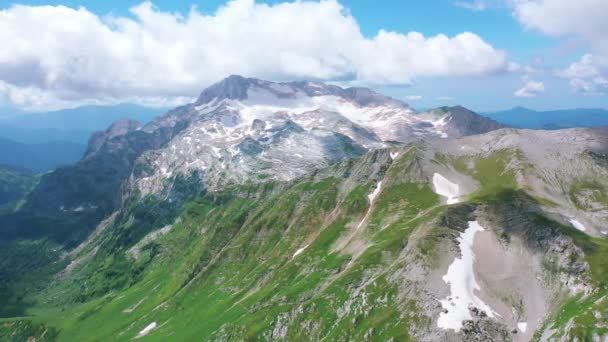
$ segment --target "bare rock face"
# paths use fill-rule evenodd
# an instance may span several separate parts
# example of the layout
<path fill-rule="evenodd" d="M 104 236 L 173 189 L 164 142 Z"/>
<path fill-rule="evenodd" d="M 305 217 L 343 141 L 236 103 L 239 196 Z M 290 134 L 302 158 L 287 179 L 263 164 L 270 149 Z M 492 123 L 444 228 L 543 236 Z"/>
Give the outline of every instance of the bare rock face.
<path fill-rule="evenodd" d="M 212 101 L 217 98 L 226 99 L 242 100 L 247 98 L 247 89 L 250 83 L 254 79 L 249 79 L 236 75 L 231 75 L 225 79 L 211 86 L 203 91 L 197 100 L 195 104 L 203 104 Z"/>
<path fill-rule="evenodd" d="M 142 126 L 139 122 L 132 120 L 121 120 L 112 124 L 107 130 L 94 133 L 89 140 L 87 150 L 85 153 L 85 158 L 97 152 L 102 146 L 102 145 L 110 140 L 120 136 L 123 136 L 131 132 L 139 130 Z"/>

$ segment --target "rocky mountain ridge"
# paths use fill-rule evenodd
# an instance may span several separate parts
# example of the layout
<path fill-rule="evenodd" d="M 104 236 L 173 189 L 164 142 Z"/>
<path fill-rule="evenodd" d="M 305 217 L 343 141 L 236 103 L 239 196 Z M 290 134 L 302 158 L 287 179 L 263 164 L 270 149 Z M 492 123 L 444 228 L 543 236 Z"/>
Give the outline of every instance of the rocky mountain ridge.
<path fill-rule="evenodd" d="M 342 88 L 315 82 L 296 82 L 278 83 L 237 76 L 231 76 L 203 91 L 195 103 L 177 108 L 141 127 L 135 122 L 117 122 L 105 132 L 94 134 L 84 159 L 75 165 L 61 168 L 43 177 L 39 185 L 31 194 L 20 215 L 12 218 L 11 227 L 46 225 L 43 218 L 75 216 L 71 221 L 86 233 L 101 219 L 117 209 L 133 194 L 143 197 L 152 196 L 181 201 L 185 198 L 183 193 L 174 191 L 175 187 L 190 188 L 193 195 L 204 189 L 220 189 L 230 184 L 261 181 L 270 179 L 283 181 L 292 180 L 314 170 L 361 155 L 368 151 L 386 146 L 390 143 L 404 143 L 423 138 L 443 138 L 482 133 L 503 126 L 460 107 L 448 108 L 418 114 L 406 104 L 364 88 Z M 78 241 L 84 235 L 76 234 L 70 240 Z"/>

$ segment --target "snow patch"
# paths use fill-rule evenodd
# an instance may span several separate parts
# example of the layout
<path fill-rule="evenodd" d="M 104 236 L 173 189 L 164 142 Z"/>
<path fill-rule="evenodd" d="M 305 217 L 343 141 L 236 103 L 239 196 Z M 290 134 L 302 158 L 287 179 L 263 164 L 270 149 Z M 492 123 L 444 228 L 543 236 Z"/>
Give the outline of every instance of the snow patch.
<path fill-rule="evenodd" d="M 484 231 L 484 228 L 476 221 L 469 221 L 467 229 L 458 237 L 459 247 L 461 254 L 461 258 L 455 258 L 443 279 L 450 287 L 450 294 L 447 298 L 440 301 L 444 311 L 440 315 L 436 326 L 442 329 L 450 329 L 459 332 L 463 325 L 463 321 L 473 319 L 469 307 L 474 306 L 480 310 L 485 312 L 490 318 L 495 318 L 495 312 L 479 298 L 475 295 L 475 291 L 479 291 L 480 287 L 475 278 L 474 265 L 475 256 L 473 250 L 474 239 L 477 232 Z"/>
<path fill-rule="evenodd" d="M 310 244 L 308 244 L 303 247 L 299 249 L 293 254 L 292 259 L 294 258 L 303 252 L 309 245 Z"/>
<path fill-rule="evenodd" d="M 372 193 L 368 194 L 368 199 L 370 203 L 370 205 L 365 215 L 361 221 L 359 223 L 356 228 L 355 232 L 357 232 L 367 220 L 371 213 L 373 206 L 374 201 L 381 189 L 382 183 L 382 181 L 379 181 L 376 187 L 373 191 Z"/>
<path fill-rule="evenodd" d="M 374 201 L 381 189 L 382 181 L 379 181 L 376 187 L 373 192 L 368 195 L 368 197 L 370 204 L 371 205 Z"/>
<path fill-rule="evenodd" d="M 575 228 L 579 230 L 584 232 L 586 231 L 586 227 L 580 222 L 577 220 L 573 218 L 570 218 L 569 221 L 572 225 Z"/>
<path fill-rule="evenodd" d="M 460 192 L 459 185 L 451 182 L 439 173 L 434 173 L 433 178 L 433 183 L 436 193 L 444 197 L 447 197 L 447 204 L 454 204 L 460 202 L 459 198 Z"/>
<path fill-rule="evenodd" d="M 447 123 L 451 120 L 452 116 L 445 116 L 440 119 L 435 121 L 432 121 L 431 124 L 433 125 L 436 132 L 442 139 L 448 138 L 448 134 L 444 132 L 445 127 Z"/>
<path fill-rule="evenodd" d="M 527 322 L 519 322 L 517 325 L 518 329 L 523 333 L 525 333 L 527 329 Z"/>
<path fill-rule="evenodd" d="M 211 148 L 214 154 L 219 158 L 221 158 L 221 154 L 220 153 L 221 149 L 214 146 L 211 146 Z"/>
<path fill-rule="evenodd" d="M 151 331 L 157 327 L 157 323 L 155 322 L 153 322 L 151 323 L 139 332 L 135 338 L 140 338 L 145 336 L 151 332 Z"/>
<path fill-rule="evenodd" d="M 393 161 L 394 160 L 399 156 L 399 152 L 390 152 L 390 157 Z"/>

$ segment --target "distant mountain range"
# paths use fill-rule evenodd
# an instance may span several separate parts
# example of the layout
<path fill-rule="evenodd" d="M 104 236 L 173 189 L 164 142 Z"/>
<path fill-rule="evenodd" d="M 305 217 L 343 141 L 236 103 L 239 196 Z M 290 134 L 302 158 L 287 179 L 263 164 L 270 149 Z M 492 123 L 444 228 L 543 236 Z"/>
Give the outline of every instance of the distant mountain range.
<path fill-rule="evenodd" d="M 145 107 L 132 104 L 122 104 L 113 106 L 89 106 L 42 113 L 26 113 L 20 112 L 14 115 L 0 117 L 0 164 L 42 172 L 61 166 L 75 163 L 82 157 L 89 140 L 94 133 L 105 129 L 117 120 L 128 119 L 146 123 L 165 111 L 162 109 Z"/>
<path fill-rule="evenodd" d="M 516 128 L 539 129 L 552 130 L 568 128 L 587 127 L 608 126 L 608 110 L 599 108 L 577 109 L 569 109 L 545 111 L 536 111 L 522 107 L 516 107 L 509 110 L 482 114 L 504 124 Z"/>
<path fill-rule="evenodd" d="M 67 141 L 55 141 L 32 144 L 25 144 L 8 139 L 0 138 L 0 164 L 6 165 L 17 168 L 21 168 L 37 172 L 42 172 L 53 169 L 57 167 L 71 164 L 82 158 L 85 149 L 84 145 Z"/>
<path fill-rule="evenodd" d="M 88 106 L 41 113 L 22 113 L 8 117 L 0 118 L 0 137 L 27 144 L 34 144 L 55 141 L 67 141 L 85 145 L 92 134 L 97 131 L 104 130 L 114 122 L 123 119 L 135 120 L 144 124 L 150 121 L 155 117 L 167 111 L 161 108 L 150 108 L 132 104 L 120 104 L 112 106 Z"/>

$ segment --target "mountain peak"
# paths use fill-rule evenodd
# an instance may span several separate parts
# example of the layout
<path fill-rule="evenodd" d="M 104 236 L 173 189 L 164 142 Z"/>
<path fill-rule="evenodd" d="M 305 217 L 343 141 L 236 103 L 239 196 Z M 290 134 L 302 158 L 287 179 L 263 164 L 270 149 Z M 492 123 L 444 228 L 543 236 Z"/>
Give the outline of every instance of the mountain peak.
<path fill-rule="evenodd" d="M 522 106 L 515 106 L 509 111 L 526 112 L 537 112 L 533 110 Z"/>
<path fill-rule="evenodd" d="M 284 99 L 287 98 L 304 97 L 335 96 L 345 99 L 362 107 L 373 107 L 385 105 L 389 105 L 397 107 L 410 108 L 407 104 L 403 102 L 381 94 L 369 88 L 361 87 L 357 87 L 343 88 L 338 86 L 317 81 L 304 80 L 287 82 L 278 82 L 268 81 L 236 75 L 231 75 L 226 78 L 210 86 L 203 91 L 195 103 L 197 105 L 208 103 L 216 99 L 244 100 L 248 99 L 248 93 L 253 87 L 260 91 L 269 93 L 272 97 Z"/>
<path fill-rule="evenodd" d="M 381 94 L 369 88 L 361 87 L 352 87 L 344 90 L 346 96 L 354 101 L 361 106 L 374 106 L 383 105 L 389 103 L 407 107 L 405 103 L 392 98 Z"/>
<path fill-rule="evenodd" d="M 238 75 L 231 75 L 226 78 L 210 86 L 203 91 L 195 103 L 198 104 L 207 103 L 216 98 L 223 98 L 239 100 L 246 99 L 247 97 L 247 90 L 252 82 L 257 80 L 256 79 L 248 78 Z"/>
<path fill-rule="evenodd" d="M 131 132 L 135 131 L 140 130 L 142 126 L 140 122 L 134 120 L 126 119 L 122 119 L 124 120 L 119 120 L 113 123 L 104 131 L 100 131 L 93 134 L 89 140 L 85 156 L 89 156 L 96 152 L 108 141 L 120 136 L 123 136 Z"/>

